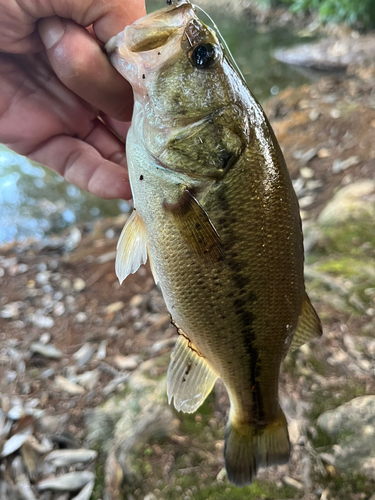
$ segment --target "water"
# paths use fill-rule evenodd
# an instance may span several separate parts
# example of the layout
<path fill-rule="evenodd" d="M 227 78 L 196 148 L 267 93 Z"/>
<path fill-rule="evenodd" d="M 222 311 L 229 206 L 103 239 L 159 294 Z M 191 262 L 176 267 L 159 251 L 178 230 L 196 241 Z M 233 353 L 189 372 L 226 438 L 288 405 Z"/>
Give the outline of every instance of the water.
<path fill-rule="evenodd" d="M 56 232 L 77 222 L 91 221 L 99 217 L 116 215 L 120 212 L 129 210 L 129 205 L 123 200 L 102 200 L 67 183 L 59 176 L 40 166 L 30 163 L 24 158 L 0 146 L 0 244 L 17 239 L 23 240 L 29 237 L 40 238 L 51 232 Z M 213 1 L 206 10 L 213 17 L 235 58 L 255 96 L 261 101 L 290 85 L 298 86 L 308 81 L 307 77 L 300 74 L 288 66 L 273 59 L 272 53 L 275 48 L 288 46 L 305 41 L 293 35 L 285 28 L 268 29 L 250 24 L 244 16 L 233 16 L 212 6 Z M 162 0 L 147 0 L 149 12 L 164 5 Z"/>

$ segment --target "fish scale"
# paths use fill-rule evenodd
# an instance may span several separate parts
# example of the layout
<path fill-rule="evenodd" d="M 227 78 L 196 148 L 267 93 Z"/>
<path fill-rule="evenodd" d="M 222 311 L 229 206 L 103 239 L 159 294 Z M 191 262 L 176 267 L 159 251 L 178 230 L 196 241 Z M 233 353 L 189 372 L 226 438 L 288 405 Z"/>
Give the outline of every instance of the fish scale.
<path fill-rule="evenodd" d="M 221 378 L 228 392 L 231 406 L 226 432 L 224 454 L 228 478 L 239 487 L 251 483 L 259 467 L 283 463 L 289 459 L 290 449 L 286 421 L 278 402 L 278 382 L 280 365 L 290 346 L 295 348 L 304 341 L 321 334 L 320 322 L 305 292 L 303 273 L 303 249 L 301 225 L 297 199 L 278 143 L 263 111 L 230 61 L 214 31 L 202 23 L 188 0 L 178 0 L 168 7 L 141 19 L 112 39 L 107 46 L 113 64 L 132 84 L 135 94 L 133 121 L 127 137 L 127 158 L 135 208 L 119 240 L 116 269 L 121 282 L 144 262 L 149 253 L 153 272 L 180 336 L 172 355 L 167 377 L 168 396 L 178 410 L 194 412 L 209 394 L 217 377 Z"/>

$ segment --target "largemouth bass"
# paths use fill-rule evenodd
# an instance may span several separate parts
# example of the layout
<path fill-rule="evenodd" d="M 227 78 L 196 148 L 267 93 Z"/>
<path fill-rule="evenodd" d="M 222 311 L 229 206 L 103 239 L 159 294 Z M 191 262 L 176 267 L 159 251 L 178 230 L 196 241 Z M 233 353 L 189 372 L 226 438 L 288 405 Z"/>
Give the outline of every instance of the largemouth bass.
<path fill-rule="evenodd" d="M 229 481 L 240 486 L 251 483 L 259 467 L 285 463 L 289 459 L 290 449 L 286 420 L 278 402 L 278 384 L 280 365 L 288 350 L 322 333 L 320 321 L 305 292 L 303 273 L 303 244 L 298 204 L 279 145 L 261 107 L 247 87 L 216 33 L 198 18 L 195 7 L 187 0 L 180 0 L 139 20 L 109 41 L 106 47 L 114 66 L 132 84 L 135 100 L 132 124 L 127 137 L 127 155 L 130 181 L 134 200 L 134 209 L 120 237 L 115 269 L 121 282 L 143 264 L 149 255 L 155 280 L 159 283 L 167 306 L 180 335 L 172 354 L 167 376 L 168 396 L 178 410 L 193 412 L 202 404 L 219 376 L 228 391 L 231 406 L 226 430 L 224 456 Z"/>

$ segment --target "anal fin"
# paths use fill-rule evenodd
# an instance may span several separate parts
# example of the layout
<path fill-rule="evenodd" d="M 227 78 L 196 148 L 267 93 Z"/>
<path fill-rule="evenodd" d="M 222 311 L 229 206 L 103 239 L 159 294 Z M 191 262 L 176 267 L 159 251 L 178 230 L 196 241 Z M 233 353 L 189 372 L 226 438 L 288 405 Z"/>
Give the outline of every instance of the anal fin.
<path fill-rule="evenodd" d="M 129 274 L 136 272 L 141 265 L 146 263 L 147 259 L 147 236 L 145 226 L 143 220 L 136 210 L 135 208 L 124 226 L 117 245 L 117 250 L 115 266 L 116 274 L 121 284 Z"/>
<path fill-rule="evenodd" d="M 298 349 L 302 345 L 307 342 L 322 335 L 322 326 L 319 318 L 306 293 L 305 293 L 302 305 L 302 309 L 296 329 L 290 347 L 291 351 Z"/>
<path fill-rule="evenodd" d="M 194 412 L 204 401 L 212 389 L 217 378 L 217 376 L 207 362 L 205 358 L 196 351 L 188 338 L 181 334 L 171 354 L 171 359 L 167 375 L 167 391 L 169 403 L 174 399 L 174 405 L 177 410 L 189 413 Z"/>

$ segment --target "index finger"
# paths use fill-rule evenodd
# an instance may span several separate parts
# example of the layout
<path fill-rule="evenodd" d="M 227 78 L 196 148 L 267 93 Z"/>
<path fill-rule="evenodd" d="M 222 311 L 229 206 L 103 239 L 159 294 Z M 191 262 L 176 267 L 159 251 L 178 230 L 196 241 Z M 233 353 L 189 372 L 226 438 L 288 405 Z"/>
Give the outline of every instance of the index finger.
<path fill-rule="evenodd" d="M 74 21 L 85 28 L 92 25 L 96 36 L 101 42 L 105 43 L 113 36 L 122 30 L 126 26 L 145 14 L 145 4 L 144 0 L 48 0 L 25 0 L 21 1 L 11 0 L 0 0 L 0 7 L 2 14 L 0 24 L 0 49 L 6 52 L 15 53 L 25 53 L 40 50 L 42 46 L 36 28 L 37 21 L 42 18 L 56 16 Z"/>

